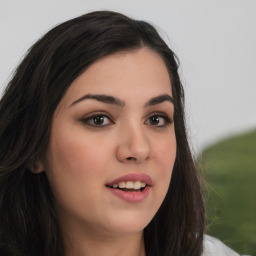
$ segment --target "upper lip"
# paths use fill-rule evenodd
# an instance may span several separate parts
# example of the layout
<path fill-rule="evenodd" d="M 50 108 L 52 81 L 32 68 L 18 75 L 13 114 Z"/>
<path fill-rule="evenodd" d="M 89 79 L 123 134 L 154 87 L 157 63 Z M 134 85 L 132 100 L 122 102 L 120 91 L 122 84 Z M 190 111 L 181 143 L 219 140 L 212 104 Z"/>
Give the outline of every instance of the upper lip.
<path fill-rule="evenodd" d="M 145 183 L 150 186 L 152 186 L 152 180 L 150 176 L 146 174 L 140 173 L 131 173 L 122 176 L 106 184 L 106 186 L 113 186 L 114 184 L 118 184 L 119 182 L 126 181 L 140 181 Z"/>

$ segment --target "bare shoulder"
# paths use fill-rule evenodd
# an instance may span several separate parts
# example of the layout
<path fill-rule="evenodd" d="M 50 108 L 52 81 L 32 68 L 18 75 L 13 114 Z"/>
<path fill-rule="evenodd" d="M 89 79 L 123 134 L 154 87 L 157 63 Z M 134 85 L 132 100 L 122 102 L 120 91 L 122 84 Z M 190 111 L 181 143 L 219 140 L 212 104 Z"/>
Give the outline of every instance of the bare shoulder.
<path fill-rule="evenodd" d="M 205 235 L 204 238 L 204 250 L 202 256 L 217 256 L 215 255 L 222 256 L 238 256 L 240 255 L 227 246 L 218 239 L 208 235 Z"/>

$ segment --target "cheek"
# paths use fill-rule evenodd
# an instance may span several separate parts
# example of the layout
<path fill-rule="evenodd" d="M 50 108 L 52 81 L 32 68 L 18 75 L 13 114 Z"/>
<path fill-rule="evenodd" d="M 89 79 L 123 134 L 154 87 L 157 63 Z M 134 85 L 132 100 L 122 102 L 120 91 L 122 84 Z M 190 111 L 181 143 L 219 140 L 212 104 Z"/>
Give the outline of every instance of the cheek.
<path fill-rule="evenodd" d="M 70 201 L 74 200 L 74 201 L 82 199 L 85 195 L 81 191 L 92 191 L 92 186 L 95 184 L 99 184 L 99 177 L 103 176 L 103 166 L 105 163 L 102 155 L 101 157 L 102 148 L 98 146 L 97 141 L 94 140 L 95 143 L 91 143 L 90 137 L 84 138 L 83 133 L 80 133 L 76 130 L 71 133 L 63 131 L 57 130 L 52 133 L 46 156 L 46 173 L 56 198 L 59 201 L 65 200 Z"/>
<path fill-rule="evenodd" d="M 100 138 L 97 138 L 97 136 L 85 136 L 82 134 L 77 132 L 69 133 L 63 133 L 63 136 L 60 132 L 55 135 L 55 139 L 54 144 L 51 144 L 48 156 L 52 161 L 52 165 L 56 171 L 61 168 L 62 172 L 65 171 L 79 175 L 90 175 L 88 174 L 96 175 L 101 169 L 100 167 L 105 164 L 106 160 L 106 152 L 110 152 L 106 149 L 106 145 L 102 144 Z"/>
<path fill-rule="evenodd" d="M 174 139 L 170 140 L 163 141 L 162 143 L 158 143 L 160 144 L 156 150 L 156 156 L 155 156 L 159 165 L 163 168 L 164 172 L 171 173 L 175 161 L 176 155 L 176 140 Z"/>
<path fill-rule="evenodd" d="M 93 136 L 90 137 L 87 135 L 85 140 L 83 133 L 73 132 L 69 134 L 69 133 L 59 131 L 51 134 L 54 139 L 50 141 L 46 157 L 46 173 L 48 178 L 58 206 L 62 209 L 68 209 L 68 212 L 74 212 L 74 210 L 82 216 L 89 209 L 94 207 L 91 198 L 99 197 L 104 184 L 104 178 L 106 174 L 104 170 L 104 165 L 105 167 L 110 156 L 105 153 L 111 151 L 106 149 L 107 145 L 106 144 L 100 145 L 100 140 L 96 140 Z M 89 205 L 91 207 L 84 207 Z"/>
<path fill-rule="evenodd" d="M 158 181 L 158 185 L 157 183 L 158 191 L 158 196 L 163 200 L 166 194 L 169 187 L 173 169 L 174 164 L 176 156 L 176 141 L 177 140 L 173 139 L 171 140 L 167 140 L 160 143 L 158 148 L 156 148 L 155 158 L 157 162 L 157 166 L 158 172 L 157 171 Z"/>

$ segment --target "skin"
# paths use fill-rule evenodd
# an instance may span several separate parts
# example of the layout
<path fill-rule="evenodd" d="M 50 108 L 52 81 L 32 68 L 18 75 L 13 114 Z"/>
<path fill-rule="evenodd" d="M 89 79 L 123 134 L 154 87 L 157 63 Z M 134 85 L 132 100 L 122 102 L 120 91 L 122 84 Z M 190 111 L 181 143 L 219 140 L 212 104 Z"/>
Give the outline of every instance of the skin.
<path fill-rule="evenodd" d="M 52 189 L 68 256 L 74 255 L 85 256 L 96 255 L 100 256 L 111 255 L 145 255 L 143 239 L 143 230 L 151 220 L 159 208 L 168 190 L 176 154 L 176 140 L 173 122 L 167 122 L 165 116 L 173 120 L 174 106 L 168 99 L 156 105 L 145 106 L 151 99 L 160 95 L 172 95 L 170 79 L 165 64 L 158 54 L 146 48 L 142 48 L 138 50 L 118 53 L 102 58 L 93 64 L 73 82 L 60 102 L 54 114 L 49 144 L 44 158 L 39 164 L 39 171 L 45 171 Z M 153 184 L 148 197 L 140 202 L 128 202 L 118 197 L 106 188 L 106 184 L 119 177 L 131 173 L 143 173 L 149 175 L 152 179 Z M 102 94 L 112 96 L 122 100 L 122 106 L 103 102 L 93 99 L 80 99 L 87 94 Z M 104 121 L 99 126 L 91 116 L 97 115 Z M 152 116 L 158 117 L 159 122 L 152 122 Z"/>

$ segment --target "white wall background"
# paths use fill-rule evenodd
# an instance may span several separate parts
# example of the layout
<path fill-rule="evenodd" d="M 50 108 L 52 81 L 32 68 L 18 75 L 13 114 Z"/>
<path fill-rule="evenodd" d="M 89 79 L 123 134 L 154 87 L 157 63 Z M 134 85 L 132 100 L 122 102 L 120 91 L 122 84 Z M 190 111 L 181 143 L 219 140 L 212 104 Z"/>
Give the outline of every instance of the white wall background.
<path fill-rule="evenodd" d="M 197 152 L 206 145 L 227 135 L 256 127 L 256 34 L 256 0 L 234 0 L 230 1 L 210 0 L 131 0 L 127 1 L 109 0 L 44 0 L 40 1 L 30 0 L 0 0 L 0 92 L 3 90 L 11 76 L 12 72 L 31 45 L 42 35 L 58 23 L 90 11 L 106 9 L 122 12 L 132 17 L 149 21 L 161 29 L 161 33 L 181 60 L 181 72 L 186 94 L 186 109 L 191 140 Z"/>

